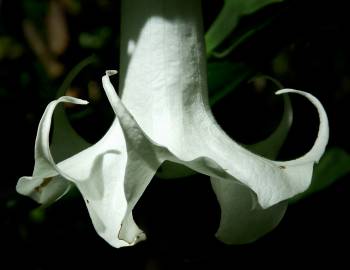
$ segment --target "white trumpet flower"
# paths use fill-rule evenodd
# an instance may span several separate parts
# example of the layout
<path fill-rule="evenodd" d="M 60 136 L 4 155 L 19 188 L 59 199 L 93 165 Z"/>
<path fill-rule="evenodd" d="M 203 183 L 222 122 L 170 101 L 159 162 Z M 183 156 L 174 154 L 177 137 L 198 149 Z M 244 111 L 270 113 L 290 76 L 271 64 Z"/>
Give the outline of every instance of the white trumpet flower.
<path fill-rule="evenodd" d="M 62 109 L 58 107 L 54 120 L 54 128 L 51 147 L 49 141 L 51 121 L 55 107 L 62 102 L 86 104 L 83 100 L 65 96 L 51 102 L 47 107 L 39 125 L 35 148 L 35 167 L 32 177 L 22 177 L 17 184 L 18 192 L 31 197 L 41 203 L 48 203 L 59 199 L 73 183 L 80 190 L 97 233 L 114 247 L 128 246 L 145 239 L 145 235 L 133 220 L 132 210 L 161 165 L 166 161 L 162 174 L 163 178 L 178 177 L 196 172 L 210 176 L 213 189 L 221 208 L 221 221 L 216 237 L 227 244 L 241 244 L 253 241 L 270 231 L 279 223 L 287 207 L 286 200 L 306 190 L 311 182 L 313 166 L 321 157 L 328 141 L 328 120 L 322 105 L 314 96 L 302 91 L 289 89 L 279 90 L 277 94 L 295 93 L 304 96 L 317 108 L 320 121 L 318 136 L 311 150 L 298 159 L 283 162 L 271 160 L 282 143 L 291 123 L 291 111 L 289 101 L 285 98 L 285 111 L 280 126 L 268 139 L 251 147 L 255 154 L 232 140 L 217 124 L 210 110 L 207 91 L 206 64 L 200 0 L 122 0 L 120 99 L 108 77 L 115 71 L 107 71 L 101 82 L 116 116 L 110 128 L 100 141 L 90 146 L 80 138 L 70 126 Z"/>

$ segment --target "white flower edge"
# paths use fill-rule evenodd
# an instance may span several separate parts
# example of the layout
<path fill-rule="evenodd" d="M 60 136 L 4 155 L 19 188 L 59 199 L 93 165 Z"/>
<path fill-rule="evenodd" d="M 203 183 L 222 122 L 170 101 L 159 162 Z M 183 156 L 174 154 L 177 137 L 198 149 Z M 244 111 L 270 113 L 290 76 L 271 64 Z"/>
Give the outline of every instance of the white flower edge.
<path fill-rule="evenodd" d="M 241 151 L 248 156 L 249 166 L 244 168 L 251 173 L 244 173 L 252 178 L 242 179 L 238 176 L 229 173 L 237 168 L 225 168 L 218 162 L 209 157 L 198 156 L 191 160 L 182 159 L 169 151 L 166 147 L 158 145 L 145 135 L 118 97 L 107 75 L 103 79 L 103 85 L 112 106 L 117 116 L 108 132 L 98 143 L 61 162 L 56 165 L 50 151 L 49 138 L 52 114 L 55 106 L 61 102 L 69 102 L 77 104 L 87 104 L 84 101 L 70 97 L 62 97 L 50 103 L 44 113 L 39 125 L 35 149 L 35 168 L 32 177 L 24 177 L 19 180 L 17 187 L 19 193 L 30 196 L 36 200 L 43 203 L 47 198 L 42 194 L 61 194 L 65 192 L 61 187 L 62 177 L 74 183 L 82 193 L 95 228 L 99 235 L 112 245 L 116 247 L 132 245 L 146 237 L 133 221 L 132 210 L 152 178 L 160 164 L 166 160 L 179 163 L 187 166 L 194 170 L 212 177 L 212 184 L 222 209 L 222 221 L 217 234 L 218 238 L 227 243 L 243 243 L 252 241 L 273 228 L 279 221 L 285 210 L 285 203 L 261 213 L 261 211 L 291 197 L 307 188 L 311 179 L 313 162 L 317 162 L 324 149 L 328 134 L 328 125 L 324 110 L 316 98 L 303 92 L 294 90 L 284 90 L 277 93 L 285 93 L 292 92 L 304 95 L 315 105 L 319 112 L 321 121 L 319 135 L 312 149 L 304 156 L 296 160 L 284 162 L 275 162 L 255 155 L 242 148 Z M 235 212 L 232 207 L 226 208 L 232 203 L 236 204 L 238 212 L 247 214 L 245 220 L 260 220 L 259 224 L 250 229 L 247 237 L 240 236 L 239 229 L 234 229 L 239 223 L 233 222 L 231 213 Z M 254 164 L 251 157 L 253 155 L 259 171 L 254 171 Z M 253 199 L 256 195 L 260 206 L 256 206 Z M 261 231 L 255 229 L 261 227 L 265 223 L 267 228 Z M 233 189 L 227 187 L 219 190 L 228 183 Z M 283 185 L 273 186 L 279 180 Z M 253 177 L 258 177 L 260 181 L 256 181 Z M 278 193 L 278 197 L 270 192 Z M 240 202 L 243 207 L 238 207 Z"/>
<path fill-rule="evenodd" d="M 274 229 L 279 224 L 287 209 L 288 201 L 286 200 L 263 210 L 258 204 L 256 196 L 254 192 L 240 183 L 224 179 L 219 179 L 211 178 L 212 187 L 215 194 L 220 205 L 221 213 L 220 224 L 216 236 L 219 240 L 227 244 L 244 244 L 251 243 Z M 284 95 L 284 109 L 282 118 L 277 128 L 269 137 L 262 141 L 252 145 L 247 145 L 244 147 L 254 153 L 270 159 L 275 159 L 289 132 L 293 118 L 293 113 L 290 100 L 288 95 Z"/>
<path fill-rule="evenodd" d="M 317 138 L 311 150 L 301 157 L 297 159 L 289 161 L 273 161 L 250 152 L 230 139 L 227 143 L 228 137 L 214 121 L 210 118 L 202 121 L 212 121 L 211 125 L 213 129 L 207 136 L 206 146 L 208 155 L 198 155 L 195 151 L 191 152 L 191 159 L 185 158 L 175 153 L 165 154 L 163 159 L 172 161 L 186 165 L 192 169 L 204 174 L 215 177 L 216 175 L 233 177 L 239 179 L 240 182 L 249 187 L 257 194 L 259 203 L 263 208 L 267 208 L 279 202 L 289 198 L 306 189 L 310 183 L 314 163 L 318 162 L 323 153 L 328 142 L 329 131 L 327 115 L 322 105 L 315 97 L 308 93 L 302 91 L 290 89 L 284 89 L 276 92 L 276 94 L 296 93 L 305 97 L 316 107 L 320 120 L 319 130 Z M 120 122 L 125 134 L 129 134 L 128 127 L 130 122 L 133 122 L 133 127 L 143 133 L 136 121 L 124 106 L 117 95 L 109 79 L 108 75 L 103 76 L 103 85 L 112 106 Z M 158 147 L 162 146 L 155 142 L 145 134 L 143 134 L 151 144 Z M 221 146 L 222 153 L 216 153 L 216 148 L 207 143 L 211 142 L 216 146 Z M 191 164 L 195 161 L 201 163 L 206 163 L 206 168 Z M 222 156 L 226 157 L 228 155 L 233 158 L 222 164 Z M 197 134 L 186 134 L 188 141 Z M 192 148 L 198 145 L 198 141 L 193 141 Z M 203 147 L 197 151 L 203 154 Z M 217 158 L 211 158 L 213 151 Z M 169 151 L 164 144 L 163 149 Z M 236 163 L 229 163 L 233 159 Z M 238 151 L 233 153 L 232 149 Z"/>
<path fill-rule="evenodd" d="M 121 129 L 117 120 L 114 121 L 111 127 L 103 138 L 96 144 L 80 152 L 75 155 L 60 162 L 56 165 L 51 153 L 49 145 L 49 138 L 52 114 L 56 106 L 61 102 L 67 102 L 77 104 L 86 104 L 86 102 L 75 98 L 64 96 L 50 103 L 47 107 L 39 124 L 35 148 L 35 167 L 32 177 L 23 177 L 19 179 L 17 186 L 17 191 L 24 195 L 28 195 L 40 203 L 47 203 L 57 199 L 63 195 L 66 191 L 61 186 L 65 187 L 72 181 L 78 188 L 82 194 L 94 226 L 98 234 L 113 246 L 120 247 L 135 244 L 137 239 L 131 243 L 127 243 L 118 237 L 122 221 L 124 217 L 126 208 L 126 202 L 123 185 L 124 175 L 127 158 L 124 138 Z M 142 233 L 139 233 L 138 239 L 142 240 L 144 238 Z"/>
<path fill-rule="evenodd" d="M 176 154 L 164 147 L 162 151 L 163 160 L 168 160 L 182 164 L 198 172 L 211 176 L 213 188 L 218 198 L 222 212 L 221 221 L 217 236 L 221 240 L 227 243 L 245 243 L 253 241 L 269 231 L 277 225 L 284 214 L 287 204 L 285 200 L 306 189 L 309 185 L 311 180 L 313 165 L 322 155 L 328 141 L 328 120 L 325 112 L 320 102 L 314 97 L 306 92 L 289 89 L 277 91 L 277 94 L 296 93 L 305 97 L 313 103 L 318 111 L 320 119 L 320 124 L 318 136 L 311 150 L 299 159 L 283 162 L 272 161 L 253 154 L 241 147 L 239 155 L 243 152 L 252 163 L 245 167 L 250 178 L 245 181 L 234 174 L 230 174 L 230 168 L 226 168 L 212 157 L 212 153 L 207 156 L 202 156 L 192 153 L 192 159 L 187 159 Z M 285 137 L 291 122 L 290 104 L 287 100 L 283 119 L 277 131 L 261 144 L 254 145 L 261 153 L 272 157 L 276 155 L 276 151 L 269 152 L 265 145 L 271 144 L 275 138 L 278 150 Z M 104 88 L 115 112 L 119 118 L 122 126 L 126 133 L 128 128 L 123 124 L 125 115 L 129 114 L 126 118 L 133 119 L 134 125 L 138 126 L 116 94 L 108 76 L 103 76 L 103 82 Z M 156 142 L 143 133 L 144 137 L 155 147 L 161 147 Z M 240 205 L 235 212 L 229 205 L 233 204 Z M 233 220 L 239 216 L 243 221 L 237 227 L 237 220 Z M 248 228 L 243 224 L 255 224 L 255 228 Z M 265 175 L 261 175 L 254 165 L 258 167 Z M 251 161 L 250 155 L 254 155 L 255 163 Z M 256 205 L 256 195 L 260 205 Z M 261 181 L 256 181 L 253 177 L 257 177 Z M 202 153 L 203 147 L 197 151 Z M 191 138 L 192 133 L 186 135 Z M 278 181 L 283 182 L 275 186 Z M 221 136 L 226 136 L 223 131 Z M 244 166 L 244 160 L 240 163 Z M 243 233 L 249 231 L 248 235 Z M 214 122 L 213 126 L 218 127 Z M 257 220 L 261 221 L 256 225 Z M 219 153 L 217 157 L 220 161 Z M 197 144 L 194 140 L 193 145 Z M 235 154 L 231 152 L 232 157 Z"/>

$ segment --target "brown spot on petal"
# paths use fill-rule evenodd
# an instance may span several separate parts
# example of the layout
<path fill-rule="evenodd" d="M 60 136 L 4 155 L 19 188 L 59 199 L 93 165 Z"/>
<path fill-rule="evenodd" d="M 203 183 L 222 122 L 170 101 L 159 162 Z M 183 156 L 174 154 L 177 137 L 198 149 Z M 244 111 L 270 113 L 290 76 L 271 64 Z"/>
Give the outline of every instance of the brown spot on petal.
<path fill-rule="evenodd" d="M 286 167 L 284 166 L 278 166 L 282 169 L 286 169 Z"/>
<path fill-rule="evenodd" d="M 41 192 L 43 188 L 44 188 L 51 182 L 53 178 L 51 177 L 47 178 L 44 178 L 41 184 L 35 188 L 35 191 L 39 193 Z"/>

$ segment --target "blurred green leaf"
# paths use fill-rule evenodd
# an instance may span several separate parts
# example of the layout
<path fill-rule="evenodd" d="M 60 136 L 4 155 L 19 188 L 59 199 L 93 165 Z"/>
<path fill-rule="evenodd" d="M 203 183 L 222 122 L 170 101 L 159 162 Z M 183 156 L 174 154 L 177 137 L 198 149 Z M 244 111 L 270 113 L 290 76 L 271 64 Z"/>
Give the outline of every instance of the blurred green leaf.
<path fill-rule="evenodd" d="M 217 58 L 221 58 L 225 57 L 229 54 L 240 45 L 245 42 L 255 34 L 270 24 L 272 20 L 270 17 L 269 19 L 262 23 L 257 25 L 257 26 L 247 30 L 242 33 L 238 33 L 235 36 L 234 40 L 230 41 L 232 42 L 230 46 L 226 48 L 221 51 L 212 51 L 211 54 Z"/>
<path fill-rule="evenodd" d="M 29 212 L 29 217 L 32 222 L 38 223 L 42 223 L 45 219 L 45 209 L 43 207 L 39 207 L 34 209 Z"/>
<path fill-rule="evenodd" d="M 337 180 L 340 179 L 347 174 L 350 173 L 350 156 L 347 152 L 342 149 L 338 148 L 332 148 L 328 149 L 320 161 L 315 167 L 312 182 L 309 188 L 305 192 L 298 195 L 290 200 L 291 203 L 294 203 L 314 193 L 322 190 L 328 187 L 332 184 Z"/>
<path fill-rule="evenodd" d="M 9 36 L 0 36 L 0 60 L 7 58 L 8 59 L 12 60 L 20 57 L 23 53 L 23 48 L 20 43 L 19 43 L 11 37 Z"/>
<path fill-rule="evenodd" d="M 90 33 L 85 32 L 81 33 L 79 37 L 79 42 L 81 47 L 91 49 L 99 49 L 103 47 L 107 42 L 107 40 L 111 37 L 112 33 L 112 29 L 109 27 L 102 27 Z"/>
<path fill-rule="evenodd" d="M 56 98 L 58 98 L 64 95 L 66 91 L 73 81 L 80 73 L 84 68 L 91 64 L 97 63 L 99 61 L 98 60 L 97 56 L 93 55 L 90 56 L 84 59 L 75 65 L 72 69 L 67 75 L 64 80 L 58 91 L 57 90 Z"/>
<path fill-rule="evenodd" d="M 80 13 L 82 8 L 82 3 L 78 0 L 71 0 L 69 1 L 63 1 L 64 4 L 67 11 L 68 12 L 71 14 L 76 15 Z"/>
<path fill-rule="evenodd" d="M 22 0 L 22 7 L 24 11 L 25 15 L 25 17 L 34 21 L 37 22 L 41 23 L 47 12 L 49 1 L 45 0 Z"/>
<path fill-rule="evenodd" d="M 243 1 L 237 0 L 225 0 L 224 5 L 221 11 L 207 32 L 205 38 L 206 41 L 207 55 L 211 55 L 215 48 L 223 42 L 233 30 L 237 27 L 240 17 L 251 14 L 264 7 L 270 4 L 278 2 L 282 2 L 284 0 L 247 0 Z"/>
<path fill-rule="evenodd" d="M 239 86 L 239 84 L 248 79 L 252 77 L 255 72 L 252 68 L 240 63 L 234 63 L 226 61 L 227 62 L 218 62 L 208 63 L 208 82 L 209 96 L 210 104 L 213 105 Z"/>

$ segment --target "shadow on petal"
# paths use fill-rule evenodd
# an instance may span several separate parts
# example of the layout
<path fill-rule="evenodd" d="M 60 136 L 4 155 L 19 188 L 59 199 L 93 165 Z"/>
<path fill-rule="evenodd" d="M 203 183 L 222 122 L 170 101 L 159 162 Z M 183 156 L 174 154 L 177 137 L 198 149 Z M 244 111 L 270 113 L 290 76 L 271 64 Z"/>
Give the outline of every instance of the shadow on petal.
<path fill-rule="evenodd" d="M 221 241 L 227 244 L 244 244 L 252 242 L 274 229 L 279 223 L 284 215 L 287 208 L 287 202 L 282 202 L 263 210 L 259 204 L 258 204 L 256 196 L 252 190 L 238 182 L 235 182 L 231 180 L 211 178 L 211 183 L 221 209 L 221 218 L 219 228 L 215 236 Z"/>

